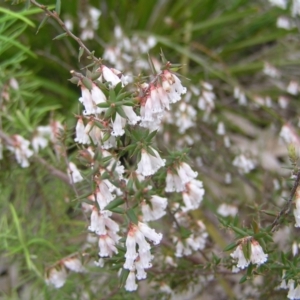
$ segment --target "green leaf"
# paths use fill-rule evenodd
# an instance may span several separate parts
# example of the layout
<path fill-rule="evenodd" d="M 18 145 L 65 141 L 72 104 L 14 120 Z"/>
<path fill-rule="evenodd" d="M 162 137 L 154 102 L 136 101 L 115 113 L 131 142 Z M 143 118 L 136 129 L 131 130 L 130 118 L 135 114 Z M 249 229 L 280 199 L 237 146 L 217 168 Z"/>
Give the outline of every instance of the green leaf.
<path fill-rule="evenodd" d="M 124 204 L 124 200 L 121 198 L 116 198 L 105 206 L 105 210 L 111 210 L 123 204 Z"/>
<path fill-rule="evenodd" d="M 110 106 L 110 104 L 106 102 L 103 102 L 96 105 L 99 107 L 102 108 L 109 108 Z"/>
<path fill-rule="evenodd" d="M 243 19 L 245 17 L 250 17 L 251 14 L 257 12 L 257 11 L 256 7 L 255 9 L 251 9 L 245 10 L 240 12 L 236 11 L 234 13 L 225 15 L 218 16 L 215 18 L 209 18 L 208 20 L 202 21 L 193 25 L 190 30 L 192 31 L 207 30 L 207 29 L 212 27 L 216 27 L 216 26 L 220 28 L 221 25 L 224 25 L 235 21 L 239 19 Z M 182 28 L 181 31 L 184 31 L 184 28 Z"/>
<path fill-rule="evenodd" d="M 84 52 L 84 48 L 82 47 L 79 48 L 78 60 L 80 63 L 80 60 Z"/>
<path fill-rule="evenodd" d="M 124 210 L 122 208 L 118 207 L 110 209 L 110 211 L 116 213 L 120 214 L 124 214 Z"/>
<path fill-rule="evenodd" d="M 226 246 L 223 250 L 224 251 L 229 251 L 237 247 L 238 243 L 239 242 L 235 242 L 233 243 L 232 243 Z"/>
<path fill-rule="evenodd" d="M 138 219 L 133 209 L 129 209 L 126 213 L 126 214 L 131 222 L 137 225 L 138 225 Z"/>
<path fill-rule="evenodd" d="M 242 245 L 242 249 L 245 257 L 248 261 L 250 259 L 251 251 L 251 242 L 249 241 L 244 242 Z"/>
<path fill-rule="evenodd" d="M 180 229 L 180 234 L 182 239 L 186 239 L 187 238 L 191 235 L 191 231 L 190 230 L 186 228 L 181 226 Z"/>
<path fill-rule="evenodd" d="M 131 97 L 132 96 L 132 92 L 128 91 L 127 92 L 119 93 L 116 98 L 116 101 L 119 102 L 128 97 Z M 121 104 L 124 105 L 124 103 Z"/>
<path fill-rule="evenodd" d="M 23 113 L 19 110 L 16 111 L 16 117 L 17 115 L 18 119 L 22 124 L 29 132 L 33 132 L 33 129 L 29 122 Z"/>
<path fill-rule="evenodd" d="M 122 107 L 123 106 L 116 106 L 116 112 L 122 117 L 126 119 L 127 119 L 127 117 Z"/>
<path fill-rule="evenodd" d="M 237 233 L 243 236 L 247 236 L 248 235 L 247 232 L 237 227 L 233 226 L 231 227 L 232 229 L 233 230 Z"/>
<path fill-rule="evenodd" d="M 63 38 L 69 35 L 67 34 L 69 33 L 65 32 L 53 38 L 53 40 L 58 40 Z"/>
<path fill-rule="evenodd" d="M 151 142 L 154 137 L 156 136 L 157 132 L 157 130 L 154 131 L 153 131 L 147 136 L 146 140 L 147 142 Z"/>
<path fill-rule="evenodd" d="M 155 75 L 157 74 L 155 67 L 151 58 L 148 52 L 148 61 L 152 74 Z"/>
<path fill-rule="evenodd" d="M 61 0 L 56 0 L 56 3 L 55 10 L 58 15 L 60 15 L 61 9 Z"/>
<path fill-rule="evenodd" d="M 260 231 L 260 229 L 258 224 L 254 219 L 252 222 L 252 226 L 254 234 L 258 234 Z"/>
<path fill-rule="evenodd" d="M 40 30 L 46 23 L 50 17 L 47 15 L 43 18 L 43 19 L 39 25 L 37 30 L 36 33 L 37 34 Z"/>
<path fill-rule="evenodd" d="M 32 21 L 25 17 L 24 17 L 22 13 L 17 13 L 7 9 L 3 8 L 0 7 L 0 12 L 2 12 L 5 16 L 5 18 L 1 18 L 1 21 L 8 20 L 9 18 L 22 20 L 23 22 L 32 27 L 35 27 L 35 25 Z"/>
<path fill-rule="evenodd" d="M 120 277 L 120 286 L 122 287 L 124 286 L 127 279 L 130 271 L 126 269 L 122 268 L 122 271 Z"/>
<path fill-rule="evenodd" d="M 243 283 L 247 281 L 247 275 L 245 275 L 247 274 L 243 275 L 239 282 L 240 283 L 242 284 Z"/>
<path fill-rule="evenodd" d="M 96 80 L 101 76 L 101 72 L 94 71 L 96 72 L 91 72 L 91 77 L 90 75 L 91 80 Z"/>
<path fill-rule="evenodd" d="M 28 54 L 29 55 L 34 58 L 37 58 L 36 54 L 32 52 L 26 47 L 17 41 L 12 39 L 11 37 L 7 37 L 2 35 L 0 35 L 0 41 L 11 44 L 11 45 L 16 47 L 23 51 L 23 52 Z"/>
<path fill-rule="evenodd" d="M 92 84 L 91 80 L 86 77 L 83 77 L 82 80 L 83 85 L 90 91 L 92 90 Z"/>
<path fill-rule="evenodd" d="M 109 107 L 106 111 L 104 117 L 104 119 L 109 119 L 115 112 L 115 108 Z"/>

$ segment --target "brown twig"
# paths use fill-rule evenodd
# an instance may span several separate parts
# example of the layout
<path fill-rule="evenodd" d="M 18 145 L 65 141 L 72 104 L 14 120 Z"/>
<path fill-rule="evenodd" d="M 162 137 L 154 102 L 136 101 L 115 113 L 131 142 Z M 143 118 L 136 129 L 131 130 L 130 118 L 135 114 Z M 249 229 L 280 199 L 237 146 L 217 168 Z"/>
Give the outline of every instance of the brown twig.
<path fill-rule="evenodd" d="M 34 0 L 30 0 L 30 3 L 35 6 L 39 8 L 45 12 L 47 16 L 51 17 L 52 18 L 57 21 L 57 22 L 60 26 L 67 34 L 69 36 L 77 42 L 80 46 L 80 47 L 84 49 L 87 54 L 93 58 L 93 60 L 99 63 L 101 60 L 96 58 L 92 52 L 88 49 L 79 37 L 78 37 L 74 34 L 68 29 L 63 21 L 59 16 L 56 11 L 52 11 L 47 8 L 48 7 L 39 3 Z"/>
<path fill-rule="evenodd" d="M 272 232 L 274 232 L 279 224 L 280 220 L 282 216 L 288 214 L 291 208 L 292 201 L 296 192 L 298 185 L 299 187 L 300 181 L 300 169 L 297 173 L 292 190 L 291 191 L 290 196 L 287 202 L 277 216 L 273 222 L 271 226 Z"/>

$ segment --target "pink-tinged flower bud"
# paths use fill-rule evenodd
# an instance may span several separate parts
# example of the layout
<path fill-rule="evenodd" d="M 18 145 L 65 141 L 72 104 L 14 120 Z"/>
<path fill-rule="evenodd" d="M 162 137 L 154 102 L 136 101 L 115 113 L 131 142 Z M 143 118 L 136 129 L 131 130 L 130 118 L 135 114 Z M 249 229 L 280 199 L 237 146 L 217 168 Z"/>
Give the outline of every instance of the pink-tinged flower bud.
<path fill-rule="evenodd" d="M 76 257 L 71 257 L 63 260 L 63 265 L 64 263 L 65 267 L 74 272 L 81 273 L 85 273 L 86 271 L 86 270 L 83 266 L 80 260 Z"/>
<path fill-rule="evenodd" d="M 45 280 L 47 285 L 51 285 L 58 289 L 59 288 L 60 288 L 65 284 L 67 277 L 67 273 L 65 267 L 62 265 L 51 268 L 47 271 L 46 278 Z"/>

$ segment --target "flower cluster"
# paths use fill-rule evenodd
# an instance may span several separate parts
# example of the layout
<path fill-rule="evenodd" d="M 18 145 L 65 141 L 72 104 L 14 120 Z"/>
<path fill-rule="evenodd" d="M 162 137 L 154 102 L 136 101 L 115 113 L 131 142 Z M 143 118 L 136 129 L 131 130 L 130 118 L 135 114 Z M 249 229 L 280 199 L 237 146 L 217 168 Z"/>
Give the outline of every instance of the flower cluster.
<path fill-rule="evenodd" d="M 6 145 L 6 148 L 13 153 L 14 153 L 16 160 L 22 168 L 27 168 L 30 164 L 29 159 L 34 155 L 32 154 L 37 153 L 48 146 L 49 142 L 53 144 L 55 152 L 59 153 L 57 139 L 58 135 L 62 127 L 61 123 L 57 121 L 51 121 L 50 125 L 46 126 L 38 126 L 34 132 L 31 141 L 26 139 L 20 135 L 16 134 L 11 137 L 12 143 Z M 1 153 L 0 157 L 2 156 L 2 150 Z"/>
<path fill-rule="evenodd" d="M 148 276 L 145 270 L 152 266 L 151 262 L 153 258 L 150 251 L 151 247 L 146 238 L 150 241 L 155 245 L 159 244 L 162 238 L 162 234 L 156 232 L 144 223 L 138 221 L 138 225 L 132 224 L 131 222 L 127 236 L 126 241 L 126 248 L 127 250 L 125 256 L 126 259 L 123 268 L 130 270 L 130 272 L 126 282 L 125 288 L 129 291 L 136 290 L 137 286 L 134 279 L 134 275 L 136 270 L 136 278 L 139 280 L 144 279 Z"/>
<path fill-rule="evenodd" d="M 46 271 L 46 283 L 56 288 L 59 288 L 63 286 L 66 280 L 68 275 L 68 271 L 66 270 L 72 271 L 78 273 L 84 273 L 87 271 L 86 270 L 83 266 L 81 260 L 76 256 L 71 256 L 73 257 L 69 257 L 62 260 L 54 266 L 53 266 Z"/>
<path fill-rule="evenodd" d="M 247 267 L 250 263 L 259 265 L 263 264 L 267 261 L 268 255 L 269 254 L 265 254 L 262 248 L 258 242 L 259 241 L 257 241 L 251 237 L 247 238 L 245 238 L 239 243 L 237 247 L 233 253 L 231 253 L 231 257 L 236 261 L 236 264 L 237 268 L 243 269 Z M 245 245 L 250 242 L 250 249 L 249 258 L 246 258 L 243 251 L 243 245 Z"/>
<path fill-rule="evenodd" d="M 119 254 L 118 247 L 125 247 L 126 251 L 123 268 L 130 271 L 125 284 L 125 289 L 129 291 L 137 290 L 137 285 L 135 279 L 145 279 L 147 275 L 146 270 L 152 266 L 151 242 L 154 246 L 160 243 L 162 235 L 149 227 L 145 222 L 157 220 L 165 215 L 168 203 L 167 198 L 152 194 L 150 185 L 143 188 L 144 182 L 166 165 L 166 160 L 161 158 L 158 151 L 150 145 L 150 136 L 154 137 L 154 130 L 158 129 L 165 112 L 170 109 L 170 105 L 180 100 L 186 89 L 182 85 L 178 77 L 167 69 L 163 70 L 152 79 L 150 83 L 138 84 L 137 103 L 121 89 L 127 85 L 126 77 L 120 72 L 115 69 L 102 65 L 96 70 L 101 75 L 95 80 L 78 75 L 78 83 L 81 88 L 82 95 L 78 100 L 83 106 L 82 115 L 77 116 L 76 135 L 74 140 L 84 148 L 78 154 L 93 173 L 93 179 L 94 189 L 89 197 L 91 203 L 82 205 L 83 210 L 90 215 L 90 223 L 87 229 L 97 237 L 100 261 L 96 265 L 103 266 L 106 259 Z M 182 206 L 182 212 L 198 208 L 204 193 L 202 183 L 194 178 L 198 175 L 188 164 L 182 162 L 175 171 L 174 177 L 178 176 L 185 205 Z M 122 197 L 130 191 L 129 184 L 137 194 L 142 190 L 142 196 L 139 204 L 140 212 L 138 218 L 144 222 L 136 222 L 131 219 L 125 244 L 121 240 L 122 231 L 111 209 L 118 205 L 120 209 L 126 200 L 131 207 L 131 197 L 123 201 Z M 129 145 L 128 149 L 132 149 L 138 153 L 135 164 L 136 170 L 132 172 L 124 168 L 115 152 L 120 143 L 120 137 L 128 134 L 127 128 L 140 128 L 141 132 L 147 130 L 143 138 L 133 134 L 131 138 L 139 145 L 134 149 L 135 145 Z M 192 249 L 196 250 L 202 248 L 204 243 L 199 241 L 204 237 L 203 229 L 191 235 L 189 239 Z M 71 182 L 75 183 L 83 180 L 83 176 L 73 163 L 70 163 L 68 172 Z M 205 228 L 204 223 L 199 227 Z"/>
<path fill-rule="evenodd" d="M 170 109 L 170 104 L 175 103 L 181 99 L 181 95 L 186 93 L 186 88 L 182 86 L 182 85 L 178 77 L 174 74 L 167 70 L 163 70 L 156 78 L 156 80 L 149 84 L 142 86 L 140 91 L 141 95 L 140 99 L 141 103 L 141 121 L 140 126 L 147 128 L 153 131 L 158 129 L 161 123 L 162 119 L 164 115 L 164 111 Z"/>

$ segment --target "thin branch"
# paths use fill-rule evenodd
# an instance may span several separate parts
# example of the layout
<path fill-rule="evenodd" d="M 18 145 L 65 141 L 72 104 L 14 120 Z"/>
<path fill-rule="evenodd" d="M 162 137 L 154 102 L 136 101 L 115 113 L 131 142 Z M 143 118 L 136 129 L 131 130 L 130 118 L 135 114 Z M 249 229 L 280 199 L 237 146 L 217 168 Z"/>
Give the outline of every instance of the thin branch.
<path fill-rule="evenodd" d="M 80 46 L 80 47 L 84 49 L 87 54 L 92 57 L 94 61 L 99 62 L 102 60 L 96 58 L 92 52 L 88 49 L 79 37 L 78 37 L 69 30 L 63 21 L 59 16 L 56 11 L 52 11 L 47 8 L 48 7 L 39 3 L 34 0 L 30 0 L 30 3 L 35 6 L 39 8 L 45 12 L 47 16 L 51 17 L 52 18 L 57 21 L 57 22 L 60 26 L 67 34 L 69 36 L 77 42 Z"/>
<path fill-rule="evenodd" d="M 281 217 L 288 214 L 291 208 L 292 201 L 296 192 L 298 185 L 299 187 L 300 181 L 300 169 L 297 173 L 292 190 L 291 191 L 290 196 L 287 202 L 280 212 L 279 213 L 273 222 L 271 226 L 272 230 L 270 231 L 274 232 L 279 224 L 280 222 Z"/>
<path fill-rule="evenodd" d="M 34 160 L 35 160 L 45 167 L 49 172 L 52 175 L 60 179 L 65 183 L 71 186 L 73 186 L 70 182 L 68 175 L 58 169 L 57 169 L 51 165 L 46 161 L 42 158 L 37 155 L 34 155 Z"/>
<path fill-rule="evenodd" d="M 57 169 L 51 165 L 46 161 L 42 158 L 35 154 L 33 157 L 33 159 L 45 167 L 49 172 L 51 174 L 56 177 L 60 179 L 67 184 L 72 186 L 70 183 L 70 182 L 69 178 L 67 174 Z M 0 129 L 0 139 L 2 139 L 7 145 L 15 147 L 15 144 L 12 138 L 2 131 Z"/>

